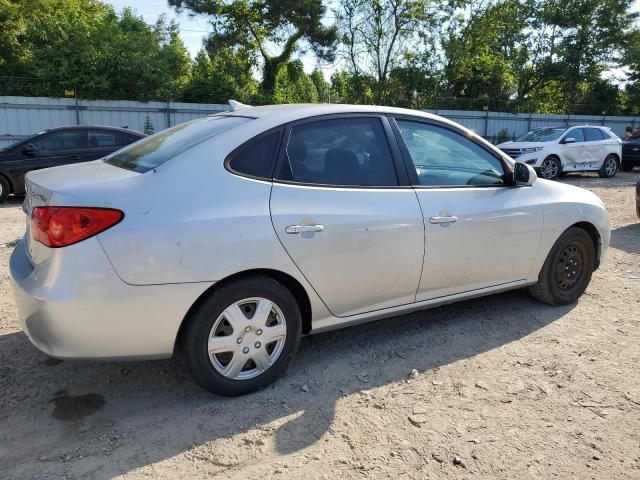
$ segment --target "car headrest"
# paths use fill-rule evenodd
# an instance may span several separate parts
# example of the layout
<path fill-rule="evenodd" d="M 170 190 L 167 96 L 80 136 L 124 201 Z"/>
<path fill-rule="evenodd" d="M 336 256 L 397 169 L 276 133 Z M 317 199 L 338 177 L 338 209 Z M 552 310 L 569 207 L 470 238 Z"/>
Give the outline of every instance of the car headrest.
<path fill-rule="evenodd" d="M 340 185 L 349 184 L 358 185 L 361 180 L 360 166 L 356 155 L 350 150 L 339 148 L 335 148 L 327 151 L 325 155 L 325 171 L 329 184 Z"/>

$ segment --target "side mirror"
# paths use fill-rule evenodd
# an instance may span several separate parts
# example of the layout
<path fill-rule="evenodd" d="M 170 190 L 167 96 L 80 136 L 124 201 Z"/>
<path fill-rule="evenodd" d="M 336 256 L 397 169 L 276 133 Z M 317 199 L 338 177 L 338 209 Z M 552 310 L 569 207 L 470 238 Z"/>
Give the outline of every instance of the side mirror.
<path fill-rule="evenodd" d="M 35 154 L 36 150 L 36 148 L 34 144 L 30 143 L 26 145 L 21 149 L 21 152 L 26 155 L 31 156 Z"/>
<path fill-rule="evenodd" d="M 533 184 L 537 179 L 537 175 L 534 169 L 529 165 L 520 162 L 516 162 L 514 169 L 514 176 L 513 176 L 515 185 L 522 186 L 529 186 Z"/>
<path fill-rule="evenodd" d="M 575 143 L 576 141 L 577 140 L 573 137 L 567 137 L 569 138 L 565 138 L 563 141 L 564 144 Z"/>

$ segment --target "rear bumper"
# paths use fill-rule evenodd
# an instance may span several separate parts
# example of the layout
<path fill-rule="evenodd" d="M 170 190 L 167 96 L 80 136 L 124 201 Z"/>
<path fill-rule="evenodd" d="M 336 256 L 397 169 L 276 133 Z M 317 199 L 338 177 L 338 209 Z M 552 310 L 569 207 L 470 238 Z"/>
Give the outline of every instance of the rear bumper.
<path fill-rule="evenodd" d="M 179 326 L 191 305 L 211 284 L 188 284 L 145 286 L 141 287 L 128 285 L 118 278 L 96 239 L 92 238 L 72 246 L 56 250 L 50 259 L 34 268 L 27 258 L 24 240 L 15 247 L 10 260 L 10 281 L 24 331 L 34 345 L 48 355 L 63 359 L 136 359 L 165 358 L 172 355 Z"/>

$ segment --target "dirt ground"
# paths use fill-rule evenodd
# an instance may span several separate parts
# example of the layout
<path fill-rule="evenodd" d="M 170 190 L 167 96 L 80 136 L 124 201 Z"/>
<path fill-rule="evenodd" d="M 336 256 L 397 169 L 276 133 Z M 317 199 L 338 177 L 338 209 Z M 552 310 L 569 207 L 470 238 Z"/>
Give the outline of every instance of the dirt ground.
<path fill-rule="evenodd" d="M 0 479 L 65 478 L 221 478 L 238 479 L 373 478 L 416 479 L 465 478 L 526 479 L 640 479 L 640 221 L 635 217 L 633 186 L 640 174 L 637 170 L 605 181 L 594 175 L 573 175 L 562 181 L 590 189 L 603 199 L 612 217 L 613 234 L 608 256 L 577 306 L 551 307 L 536 303 L 524 292 L 510 292 L 304 339 L 287 376 L 260 393 L 234 399 L 217 398 L 203 391 L 193 383 L 180 359 L 141 363 L 79 363 L 55 361 L 34 349 L 20 329 L 8 284 L 8 262 L 12 243 L 23 234 L 24 216 L 16 199 L 0 209 Z"/>

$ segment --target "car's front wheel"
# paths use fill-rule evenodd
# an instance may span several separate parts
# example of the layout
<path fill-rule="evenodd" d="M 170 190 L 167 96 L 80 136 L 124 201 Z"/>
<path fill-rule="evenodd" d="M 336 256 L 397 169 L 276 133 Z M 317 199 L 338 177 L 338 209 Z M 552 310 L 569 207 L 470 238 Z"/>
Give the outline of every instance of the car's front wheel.
<path fill-rule="evenodd" d="M 616 156 L 610 153 L 605 159 L 598 173 L 601 178 L 609 178 L 613 177 L 617 173 L 618 167 L 618 160 Z"/>
<path fill-rule="evenodd" d="M 552 305 L 564 305 L 573 303 L 584 293 L 590 281 L 595 265 L 595 245 L 589 234 L 581 228 L 571 227 L 561 235 L 552 248 L 541 270 L 538 283 L 530 287 L 530 291 L 537 300 Z"/>
<path fill-rule="evenodd" d="M 271 383 L 283 373 L 299 344 L 301 332 L 301 316 L 299 306 L 290 291 L 280 283 L 269 277 L 258 276 L 239 280 L 220 287 L 198 304 L 190 315 L 183 337 L 183 351 L 191 373 L 200 385 L 211 392 L 225 396 L 235 396 L 249 393 L 263 388 Z"/>
<path fill-rule="evenodd" d="M 545 179 L 553 180 L 558 178 L 562 171 L 560 160 L 557 157 L 551 156 L 544 159 L 539 169 L 540 176 Z"/>
<path fill-rule="evenodd" d="M 620 167 L 624 172 L 629 172 L 633 170 L 634 166 L 632 163 L 625 162 L 623 161 Z"/>

